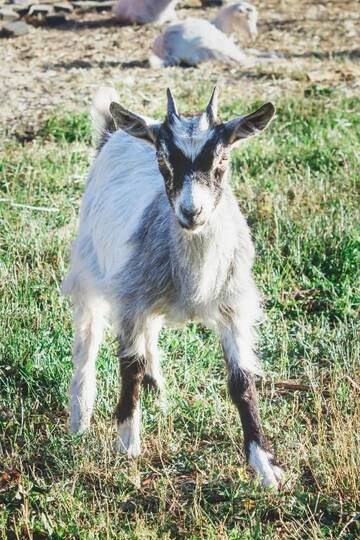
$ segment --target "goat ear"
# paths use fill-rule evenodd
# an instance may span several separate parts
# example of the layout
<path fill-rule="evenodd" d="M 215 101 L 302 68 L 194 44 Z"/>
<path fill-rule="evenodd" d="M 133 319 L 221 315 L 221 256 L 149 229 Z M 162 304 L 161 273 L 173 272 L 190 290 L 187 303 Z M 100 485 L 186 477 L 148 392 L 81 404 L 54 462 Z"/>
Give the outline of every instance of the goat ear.
<path fill-rule="evenodd" d="M 158 133 L 160 125 L 155 122 L 155 121 L 145 117 L 140 116 L 126 109 L 121 105 L 113 101 L 110 105 L 110 112 L 113 118 L 116 128 L 124 130 L 127 133 L 137 138 L 143 139 L 152 144 L 156 143 Z"/>
<path fill-rule="evenodd" d="M 240 140 L 256 134 L 264 130 L 273 118 L 275 114 L 275 108 L 272 103 L 268 102 L 252 113 L 246 116 L 229 121 L 224 125 L 225 131 L 225 138 L 228 144 L 233 144 Z"/>

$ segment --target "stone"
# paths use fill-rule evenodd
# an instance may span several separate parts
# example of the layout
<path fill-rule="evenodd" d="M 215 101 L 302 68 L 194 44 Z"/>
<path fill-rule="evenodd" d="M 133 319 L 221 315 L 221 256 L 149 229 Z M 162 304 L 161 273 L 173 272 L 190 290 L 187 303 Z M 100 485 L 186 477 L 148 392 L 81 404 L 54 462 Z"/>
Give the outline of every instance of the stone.
<path fill-rule="evenodd" d="M 28 13 L 31 6 L 31 4 L 27 2 L 23 2 L 23 0 L 21 3 L 13 4 L 11 7 L 12 10 L 19 14 L 19 16 L 24 16 Z"/>
<path fill-rule="evenodd" d="M 44 16 L 51 13 L 53 10 L 53 6 L 49 4 L 33 4 L 30 9 L 29 11 L 29 15 L 32 16 L 37 16 L 41 15 Z"/>
<path fill-rule="evenodd" d="M 97 4 L 97 6 L 95 8 L 97 12 L 106 11 L 110 11 L 116 3 L 116 1 L 108 0 L 110 1 L 100 1 L 96 2 Z"/>
<path fill-rule="evenodd" d="M 20 15 L 16 12 L 14 10 L 10 9 L 7 7 L 4 7 L 0 8 L 0 20 L 7 22 L 11 22 L 15 21 L 20 18 Z"/>
<path fill-rule="evenodd" d="M 73 7 L 70 3 L 65 3 L 65 2 L 63 3 L 57 3 L 53 5 L 55 12 L 71 13 L 72 12 L 74 8 Z"/>
<path fill-rule="evenodd" d="M 224 0 L 201 0 L 201 3 L 203 7 L 209 7 L 222 6 L 224 2 L 222 1 Z"/>
<path fill-rule="evenodd" d="M 46 14 L 45 20 L 46 24 L 50 26 L 58 26 L 63 24 L 67 22 L 67 18 L 65 13 L 58 12 L 60 13 L 55 13 L 47 15 Z"/>
<path fill-rule="evenodd" d="M 3 26 L 1 33 L 6 37 L 18 37 L 27 34 L 29 31 L 29 27 L 24 21 L 20 20 L 18 21 L 10 22 Z"/>
<path fill-rule="evenodd" d="M 110 1 L 106 1 L 100 2 L 102 1 L 86 0 L 76 0 L 72 2 L 72 4 L 76 10 L 83 13 L 87 12 L 96 11 L 102 11 L 111 10 L 115 2 Z"/>

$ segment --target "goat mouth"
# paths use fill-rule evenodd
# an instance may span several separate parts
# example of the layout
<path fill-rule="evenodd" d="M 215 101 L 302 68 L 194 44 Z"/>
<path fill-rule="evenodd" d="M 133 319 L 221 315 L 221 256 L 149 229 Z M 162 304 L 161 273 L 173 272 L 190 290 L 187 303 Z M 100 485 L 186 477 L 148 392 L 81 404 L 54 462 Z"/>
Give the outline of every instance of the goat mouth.
<path fill-rule="evenodd" d="M 195 223 L 191 224 L 188 223 L 179 219 L 178 218 L 178 222 L 182 229 L 183 229 L 190 233 L 196 232 L 204 226 L 205 222 L 205 221 Z"/>

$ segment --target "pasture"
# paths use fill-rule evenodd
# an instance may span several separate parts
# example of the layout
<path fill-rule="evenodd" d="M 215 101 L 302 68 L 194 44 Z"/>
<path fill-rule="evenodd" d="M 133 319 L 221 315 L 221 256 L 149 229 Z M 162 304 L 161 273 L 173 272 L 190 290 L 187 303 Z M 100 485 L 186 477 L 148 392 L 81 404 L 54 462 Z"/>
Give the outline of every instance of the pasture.
<path fill-rule="evenodd" d="M 171 68 L 159 73 L 142 64 L 143 43 L 155 29 L 121 28 L 107 24 L 77 24 L 65 31 L 38 29 L 34 34 L 3 46 L 8 59 L 20 58 L 12 74 L 3 69 L 5 100 L 1 106 L 0 191 L 0 539 L 217 539 L 354 539 L 359 537 L 360 403 L 359 354 L 359 204 L 360 102 L 355 74 L 359 73 L 358 50 L 347 46 L 345 19 L 359 22 L 349 3 L 333 2 L 316 16 L 316 3 L 306 2 L 300 24 L 297 3 L 288 2 L 295 14 L 285 13 L 283 2 L 257 3 L 264 40 L 256 46 L 282 49 L 279 36 L 302 24 L 303 34 L 287 42 L 294 55 L 280 62 L 245 71 L 216 64 L 187 69 Z M 287 474 L 280 493 L 262 491 L 244 463 L 240 421 L 227 393 L 224 363 L 217 336 L 195 323 L 182 330 L 165 330 L 160 337 L 169 408 L 162 414 L 152 396 L 143 394 L 143 455 L 135 461 L 116 454 L 114 449 L 115 427 L 112 417 L 119 387 L 116 338 L 110 333 L 98 358 L 98 397 L 91 430 L 81 438 L 68 435 L 67 392 L 71 371 L 72 326 L 69 301 L 60 295 L 60 283 L 68 265 L 69 246 L 74 234 L 85 179 L 93 154 L 88 113 L 89 98 L 100 84 L 113 82 L 127 107 L 160 118 L 164 113 L 166 84 L 171 85 L 181 111 L 193 111 L 205 106 L 213 85 L 218 79 L 222 88 L 220 111 L 224 119 L 246 112 L 270 98 L 277 105 L 277 117 L 261 138 L 246 141 L 232 156 L 233 187 L 251 228 L 256 248 L 255 279 L 262 293 L 267 318 L 260 326 L 259 352 L 266 376 L 258 385 L 264 428 Z M 71 46 L 76 34 L 84 45 L 94 40 L 93 67 L 80 66 L 86 59 Z M 323 55 L 301 56 L 299 51 L 308 52 L 314 34 L 322 44 Z M 43 58 L 38 44 L 52 34 L 58 41 L 49 42 L 48 59 Z M 31 43 L 35 52 L 27 67 L 23 52 Z M 62 58 L 55 60 L 55 44 L 62 48 Z M 329 30 L 337 24 L 336 39 Z M 120 48 L 121 39 L 127 40 L 126 48 Z"/>

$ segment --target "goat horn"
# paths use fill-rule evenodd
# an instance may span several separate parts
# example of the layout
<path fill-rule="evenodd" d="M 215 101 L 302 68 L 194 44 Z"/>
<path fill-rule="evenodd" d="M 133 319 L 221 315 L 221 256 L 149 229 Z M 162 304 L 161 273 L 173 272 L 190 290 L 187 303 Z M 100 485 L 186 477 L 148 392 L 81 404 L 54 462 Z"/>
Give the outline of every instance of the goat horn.
<path fill-rule="evenodd" d="M 179 116 L 178 113 L 175 101 L 172 94 L 170 89 L 168 87 L 167 90 L 167 115 L 168 119 L 172 119 L 170 118 L 174 115 L 178 117 Z"/>
<path fill-rule="evenodd" d="M 218 96 L 219 94 L 218 87 L 215 86 L 212 93 L 210 100 L 206 108 L 206 114 L 210 125 L 214 123 L 217 119 L 218 109 Z"/>

